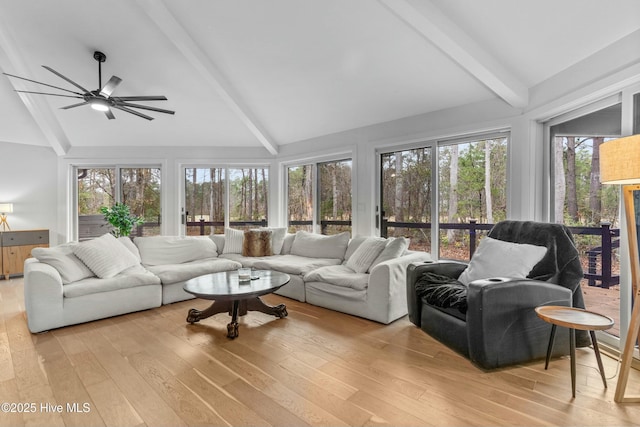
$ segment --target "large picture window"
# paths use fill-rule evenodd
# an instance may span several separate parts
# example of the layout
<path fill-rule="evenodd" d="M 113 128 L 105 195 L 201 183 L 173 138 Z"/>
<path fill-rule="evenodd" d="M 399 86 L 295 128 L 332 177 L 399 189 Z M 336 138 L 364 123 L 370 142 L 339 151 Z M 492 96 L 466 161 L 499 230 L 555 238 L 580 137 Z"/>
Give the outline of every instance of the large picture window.
<path fill-rule="evenodd" d="M 185 168 L 185 194 L 184 215 L 187 235 L 220 234 L 224 232 L 224 227 L 229 226 L 241 229 L 247 229 L 262 225 L 267 226 L 268 215 L 269 169 L 265 168 L 202 168 Z"/>
<path fill-rule="evenodd" d="M 496 222 L 506 218 L 507 198 L 507 157 L 508 135 L 502 132 L 449 141 L 435 142 L 423 147 L 380 153 L 380 232 L 383 237 L 404 236 L 410 238 L 410 248 L 429 252 L 441 258 L 464 260 L 469 260 L 480 237 Z"/>
<path fill-rule="evenodd" d="M 126 204 L 134 215 L 143 218 L 144 223 L 133 228 L 132 236 L 140 236 L 159 235 L 161 231 L 161 169 L 157 167 L 127 167 L 114 166 L 110 167 L 76 167 L 77 178 L 76 182 L 78 239 L 83 240 L 93 238 L 109 232 L 109 225 L 104 221 L 104 217 L 100 212 L 100 208 L 104 206 L 112 206 L 117 202 Z"/>
<path fill-rule="evenodd" d="M 289 232 L 294 232 L 299 230 L 314 231 L 327 235 L 335 234 L 346 231 L 350 232 L 352 228 L 352 190 L 351 186 L 352 164 L 351 159 L 301 165 L 287 166 L 287 216 Z"/>

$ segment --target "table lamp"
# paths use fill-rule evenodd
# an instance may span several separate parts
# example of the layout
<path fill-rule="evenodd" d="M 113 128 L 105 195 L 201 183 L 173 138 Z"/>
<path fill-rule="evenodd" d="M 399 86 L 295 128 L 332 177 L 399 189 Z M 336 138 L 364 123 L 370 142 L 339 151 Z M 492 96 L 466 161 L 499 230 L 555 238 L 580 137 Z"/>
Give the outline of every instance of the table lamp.
<path fill-rule="evenodd" d="M 11 230 L 8 224 L 6 214 L 8 213 L 12 213 L 13 211 L 13 204 L 11 203 L 0 203 L 0 226 L 2 226 L 2 231 L 4 231 Z"/>
<path fill-rule="evenodd" d="M 638 292 L 638 281 L 640 277 L 640 262 L 638 250 L 637 231 L 634 203 L 633 192 L 640 190 L 640 134 L 608 141 L 600 145 L 600 181 L 604 184 L 622 184 L 629 249 L 633 297 L 633 309 L 622 355 L 621 367 L 614 398 L 615 402 L 640 402 L 640 396 L 625 396 L 625 391 L 633 357 L 634 348 L 640 329 L 640 304 Z"/>

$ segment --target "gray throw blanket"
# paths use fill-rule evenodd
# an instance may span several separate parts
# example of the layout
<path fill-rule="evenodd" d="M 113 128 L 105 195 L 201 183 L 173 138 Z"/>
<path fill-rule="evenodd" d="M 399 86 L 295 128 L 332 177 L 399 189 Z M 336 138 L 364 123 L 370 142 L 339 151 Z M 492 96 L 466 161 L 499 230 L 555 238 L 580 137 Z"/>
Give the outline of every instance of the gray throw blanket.
<path fill-rule="evenodd" d="M 419 298 L 424 298 L 428 304 L 439 307 L 446 308 L 457 308 L 462 314 L 466 314 L 467 310 L 467 287 L 459 281 L 447 276 L 429 272 L 425 272 L 420 276 L 415 285 L 416 292 Z"/>

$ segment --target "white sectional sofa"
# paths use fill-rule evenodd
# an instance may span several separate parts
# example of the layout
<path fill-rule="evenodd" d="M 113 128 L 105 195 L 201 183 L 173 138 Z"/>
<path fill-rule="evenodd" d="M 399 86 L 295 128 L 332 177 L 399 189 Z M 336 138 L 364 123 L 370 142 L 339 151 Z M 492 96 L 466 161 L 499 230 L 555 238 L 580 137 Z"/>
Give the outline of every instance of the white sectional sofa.
<path fill-rule="evenodd" d="M 275 255 L 243 256 L 243 231 L 228 229 L 225 234 L 202 237 L 160 236 L 116 239 L 109 234 L 90 241 L 68 243 L 56 247 L 34 249 L 32 257 L 25 262 L 24 285 L 25 305 L 30 332 L 37 332 L 156 307 L 194 297 L 182 289 L 185 281 L 203 274 L 233 270 L 243 266 L 281 271 L 291 275 L 291 282 L 277 291 L 280 295 L 387 324 L 407 314 L 406 290 L 406 269 L 409 264 L 430 261 L 429 253 L 407 251 L 408 241 L 402 238 L 391 240 L 372 237 L 357 237 L 350 239 L 347 233 L 331 236 L 324 236 L 303 232 L 287 235 L 285 229 L 268 229 L 273 234 L 272 251 Z"/>

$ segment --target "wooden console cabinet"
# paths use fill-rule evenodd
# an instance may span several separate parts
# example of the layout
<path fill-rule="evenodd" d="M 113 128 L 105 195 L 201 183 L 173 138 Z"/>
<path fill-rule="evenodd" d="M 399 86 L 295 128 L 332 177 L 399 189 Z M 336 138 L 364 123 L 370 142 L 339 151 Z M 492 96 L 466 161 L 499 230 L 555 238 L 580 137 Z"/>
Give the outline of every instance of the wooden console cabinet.
<path fill-rule="evenodd" d="M 49 247 L 49 230 L 43 229 L 36 230 L 6 231 L 0 233 L 1 262 L 2 274 L 5 280 L 12 275 L 23 275 L 24 261 L 31 256 L 31 249 L 38 247 Z"/>

